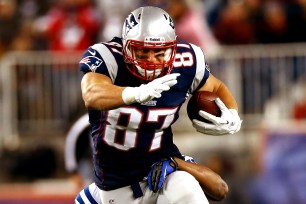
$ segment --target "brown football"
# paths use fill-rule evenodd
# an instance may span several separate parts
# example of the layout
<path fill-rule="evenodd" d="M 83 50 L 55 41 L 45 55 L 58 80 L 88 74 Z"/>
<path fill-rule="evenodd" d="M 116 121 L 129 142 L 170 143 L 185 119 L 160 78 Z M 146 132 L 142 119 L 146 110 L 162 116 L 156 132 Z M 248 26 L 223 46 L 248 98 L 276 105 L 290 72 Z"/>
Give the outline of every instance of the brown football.
<path fill-rule="evenodd" d="M 219 108 L 215 102 L 215 100 L 218 96 L 215 93 L 206 91 L 199 91 L 195 93 L 194 93 L 189 100 L 187 106 L 187 113 L 190 120 L 196 119 L 205 122 L 211 122 L 198 115 L 199 110 L 202 110 L 207 112 L 211 114 L 219 117 L 221 116 L 221 112 Z"/>

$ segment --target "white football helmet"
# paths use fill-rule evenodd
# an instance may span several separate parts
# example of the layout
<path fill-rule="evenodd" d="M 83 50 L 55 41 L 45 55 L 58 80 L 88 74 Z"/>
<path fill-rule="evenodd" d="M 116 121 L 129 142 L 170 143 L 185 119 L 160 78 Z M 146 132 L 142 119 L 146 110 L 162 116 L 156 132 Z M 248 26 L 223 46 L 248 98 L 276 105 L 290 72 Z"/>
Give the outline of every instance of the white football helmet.
<path fill-rule="evenodd" d="M 159 8 L 148 6 L 146 7 L 141 7 L 131 12 L 131 13 L 126 19 L 123 26 L 122 38 L 123 42 L 123 52 L 125 60 L 127 63 L 127 68 L 137 77 L 143 80 L 150 81 L 156 78 L 170 73 L 172 69 L 176 50 L 176 36 L 174 24 L 172 19 L 167 12 Z M 143 59 L 135 54 L 136 50 L 155 50 L 157 52 L 162 49 L 162 60 L 159 62 L 151 62 L 146 59 Z"/>

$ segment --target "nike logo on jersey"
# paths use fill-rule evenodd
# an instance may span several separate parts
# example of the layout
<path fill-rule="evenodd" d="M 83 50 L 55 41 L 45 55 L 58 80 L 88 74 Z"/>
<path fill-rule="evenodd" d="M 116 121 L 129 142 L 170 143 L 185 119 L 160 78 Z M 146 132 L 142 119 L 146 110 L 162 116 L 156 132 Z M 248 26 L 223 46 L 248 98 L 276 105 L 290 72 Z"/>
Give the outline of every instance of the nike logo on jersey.
<path fill-rule="evenodd" d="M 91 55 L 95 56 L 96 52 L 96 50 L 91 51 L 91 50 L 88 49 L 88 51 Z"/>
<path fill-rule="evenodd" d="M 141 105 L 150 106 L 156 106 L 157 102 L 157 101 L 150 100 L 150 101 L 145 102 L 141 103 Z"/>

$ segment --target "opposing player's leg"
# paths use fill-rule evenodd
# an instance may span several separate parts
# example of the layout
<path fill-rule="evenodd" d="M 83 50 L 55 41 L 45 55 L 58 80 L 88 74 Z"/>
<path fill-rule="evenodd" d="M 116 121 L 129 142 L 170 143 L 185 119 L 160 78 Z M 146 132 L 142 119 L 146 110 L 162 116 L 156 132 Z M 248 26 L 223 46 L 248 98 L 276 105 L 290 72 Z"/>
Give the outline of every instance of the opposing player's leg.
<path fill-rule="evenodd" d="M 159 204 L 169 203 L 182 204 L 207 204 L 209 203 L 198 181 L 190 174 L 184 171 L 175 171 L 167 177 L 161 193 L 159 195 L 156 203 Z"/>

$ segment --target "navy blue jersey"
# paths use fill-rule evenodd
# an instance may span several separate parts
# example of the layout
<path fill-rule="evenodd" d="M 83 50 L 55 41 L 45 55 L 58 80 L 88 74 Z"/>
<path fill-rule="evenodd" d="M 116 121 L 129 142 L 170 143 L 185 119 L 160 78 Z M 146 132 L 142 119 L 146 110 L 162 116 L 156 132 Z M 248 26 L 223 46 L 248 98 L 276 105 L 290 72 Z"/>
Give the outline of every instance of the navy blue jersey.
<path fill-rule="evenodd" d="M 185 42 L 178 42 L 174 65 L 171 73 L 180 73 L 177 84 L 172 87 L 169 91 L 162 92 L 162 97 L 157 99 L 155 98 L 143 104 L 136 103 L 107 111 L 89 110 L 89 121 L 91 125 L 91 132 L 94 145 L 94 158 L 95 181 L 98 187 L 104 190 L 112 190 L 121 187 L 133 184 L 142 180 L 147 175 L 152 164 L 162 158 L 172 156 L 181 156 L 180 152 L 173 142 L 173 134 L 170 126 L 179 118 L 179 111 L 189 94 L 194 92 L 205 83 L 209 75 L 202 50 L 198 47 L 192 44 Z M 135 87 L 140 85 L 142 82 L 128 71 L 124 62 L 122 51 L 122 42 L 120 38 L 115 38 L 108 42 L 96 44 L 88 48 L 80 62 L 80 70 L 85 73 L 90 72 L 94 72 L 106 75 L 112 80 L 115 85 Z"/>

